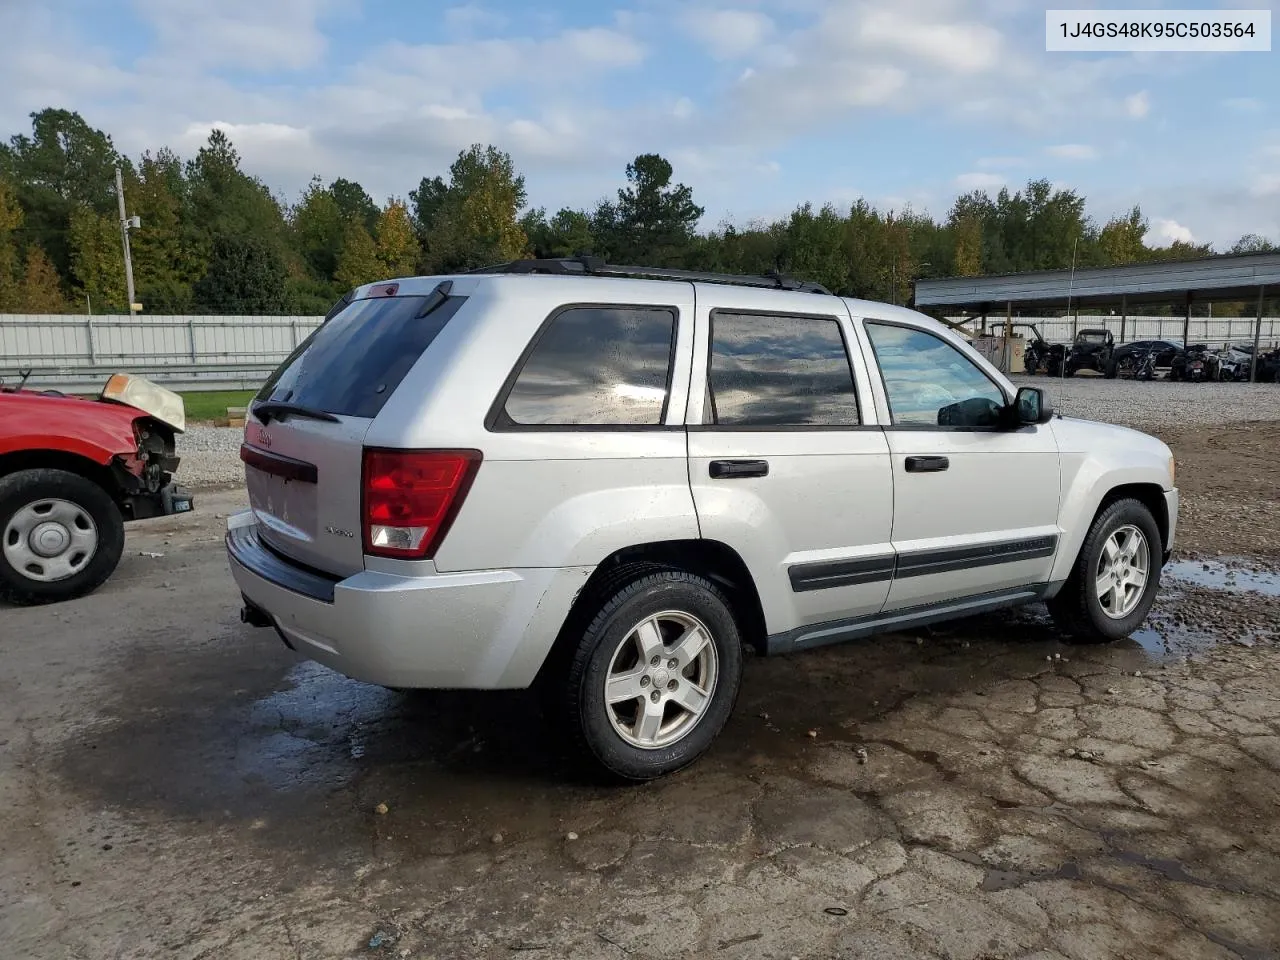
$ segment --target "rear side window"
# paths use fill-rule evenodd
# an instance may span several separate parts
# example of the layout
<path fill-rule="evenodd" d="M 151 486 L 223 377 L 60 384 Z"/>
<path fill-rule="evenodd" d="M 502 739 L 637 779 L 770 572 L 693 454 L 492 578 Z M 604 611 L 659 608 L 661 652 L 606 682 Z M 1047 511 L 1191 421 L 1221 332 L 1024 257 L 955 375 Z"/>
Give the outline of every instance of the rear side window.
<path fill-rule="evenodd" d="M 510 388 L 495 425 L 499 427 L 654 426 L 663 422 L 669 389 L 677 314 L 673 308 L 636 306 L 573 306 L 559 311 L 546 322 Z"/>
<path fill-rule="evenodd" d="M 859 425 L 860 419 L 852 371 L 844 339 L 836 319 L 715 312 L 712 317 L 708 383 L 708 422 L 714 425 L 759 428 Z"/>
<path fill-rule="evenodd" d="M 258 400 L 286 401 L 336 414 L 373 419 L 407 373 L 467 298 L 435 296 L 377 297 L 355 301 L 327 319 L 278 368 L 256 396 Z"/>

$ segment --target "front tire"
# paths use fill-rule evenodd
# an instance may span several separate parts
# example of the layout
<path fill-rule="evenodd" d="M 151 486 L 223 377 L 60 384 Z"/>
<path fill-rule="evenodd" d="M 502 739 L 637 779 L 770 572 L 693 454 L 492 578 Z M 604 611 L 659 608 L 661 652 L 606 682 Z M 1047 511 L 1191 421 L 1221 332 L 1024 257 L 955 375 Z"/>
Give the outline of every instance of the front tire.
<path fill-rule="evenodd" d="M 558 690 L 563 710 L 559 710 L 582 754 L 619 779 L 634 781 L 651 780 L 684 767 L 705 753 L 726 722 L 738 697 L 743 661 L 741 637 L 727 597 L 711 581 L 686 571 L 645 565 L 611 579 L 579 641 Z"/>
<path fill-rule="evenodd" d="M 0 479 L 0 598 L 14 604 L 31 605 L 57 602 L 83 596 L 98 588 L 114 572 L 124 549 L 123 517 L 117 505 L 103 488 L 80 475 L 56 469 L 21 470 Z"/>
<path fill-rule="evenodd" d="M 1057 625 L 1079 643 L 1102 643 L 1122 639 L 1134 632 L 1147 617 L 1158 590 L 1163 547 L 1159 530 L 1151 511 L 1137 499 L 1125 498 L 1111 503 L 1094 519 L 1071 573 L 1060 591 L 1047 605 Z"/>

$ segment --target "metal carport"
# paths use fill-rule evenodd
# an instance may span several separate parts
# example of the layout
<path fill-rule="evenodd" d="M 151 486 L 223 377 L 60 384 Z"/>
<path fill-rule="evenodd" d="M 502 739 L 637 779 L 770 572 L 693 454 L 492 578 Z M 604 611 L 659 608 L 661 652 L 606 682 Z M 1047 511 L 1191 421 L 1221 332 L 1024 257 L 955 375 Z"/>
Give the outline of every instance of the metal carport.
<path fill-rule="evenodd" d="M 1014 310 L 1088 306 L 1119 306 L 1124 313 L 1132 305 L 1169 304 L 1184 308 L 1183 344 L 1187 342 L 1192 303 L 1257 300 L 1257 319 L 1254 329 L 1254 357 L 1250 380 L 1255 379 L 1264 298 L 1268 288 L 1280 292 L 1280 252 L 1220 256 L 1184 261 L 1148 262 L 1115 267 L 1041 271 L 1012 274 L 915 280 L 914 307 L 933 313 L 969 312 L 983 317 L 996 312 L 1010 318 Z M 1012 326 L 1005 324 L 1006 337 Z"/>

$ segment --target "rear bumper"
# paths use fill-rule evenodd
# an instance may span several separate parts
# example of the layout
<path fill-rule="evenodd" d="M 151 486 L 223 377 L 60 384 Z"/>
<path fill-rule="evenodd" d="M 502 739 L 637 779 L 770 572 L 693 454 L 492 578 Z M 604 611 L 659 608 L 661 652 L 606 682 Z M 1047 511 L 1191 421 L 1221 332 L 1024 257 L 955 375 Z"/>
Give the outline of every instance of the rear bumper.
<path fill-rule="evenodd" d="M 367 570 L 340 580 L 296 566 L 261 544 L 252 511 L 229 517 L 226 542 L 231 573 L 247 602 L 264 616 L 295 651 L 352 678 L 391 687 L 500 689 L 528 687 L 550 649 L 576 595 L 591 572 L 586 567 L 484 571 L 406 576 Z"/>

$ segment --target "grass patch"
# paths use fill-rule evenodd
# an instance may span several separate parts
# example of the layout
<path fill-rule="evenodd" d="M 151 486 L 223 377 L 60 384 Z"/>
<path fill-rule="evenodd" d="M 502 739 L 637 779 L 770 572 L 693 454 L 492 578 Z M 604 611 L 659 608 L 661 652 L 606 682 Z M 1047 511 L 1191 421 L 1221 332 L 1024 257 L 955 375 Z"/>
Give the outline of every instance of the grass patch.
<path fill-rule="evenodd" d="M 185 407 L 186 417 L 189 422 L 225 420 L 228 407 L 246 407 L 256 392 L 251 389 L 241 391 L 195 391 L 182 393 Z"/>

